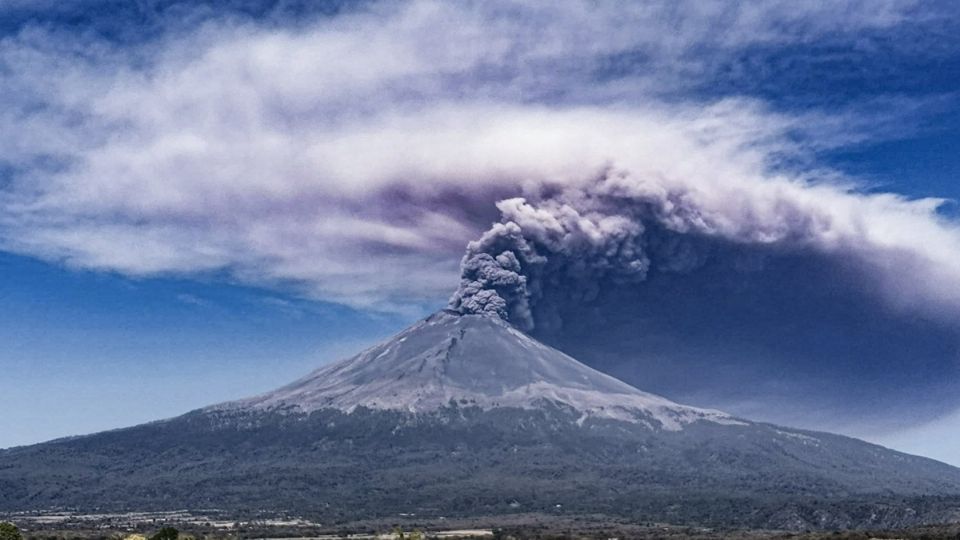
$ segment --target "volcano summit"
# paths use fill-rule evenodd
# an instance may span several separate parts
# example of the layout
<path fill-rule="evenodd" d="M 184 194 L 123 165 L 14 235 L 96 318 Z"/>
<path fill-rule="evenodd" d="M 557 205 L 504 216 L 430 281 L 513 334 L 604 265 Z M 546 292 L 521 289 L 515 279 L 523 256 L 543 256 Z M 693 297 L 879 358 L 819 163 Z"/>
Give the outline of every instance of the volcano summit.
<path fill-rule="evenodd" d="M 685 425 L 701 420 L 729 424 L 739 422 L 722 413 L 682 406 L 655 395 L 646 393 L 580 363 L 568 356 L 529 337 L 499 318 L 476 315 L 464 315 L 445 309 L 418 323 L 395 337 L 348 360 L 325 367 L 290 385 L 261 396 L 213 407 L 210 411 L 283 410 L 304 413 L 333 408 L 349 413 L 359 408 L 430 414 L 451 406 L 479 408 L 485 412 L 499 407 L 530 411 L 556 406 L 578 415 L 578 424 L 590 419 L 610 419 L 642 424 L 651 429 L 679 430 Z"/>
<path fill-rule="evenodd" d="M 498 318 L 442 310 L 390 339 L 351 358 L 325 367 L 283 388 L 255 397 L 208 407 L 170 420 L 0 452 L 0 510 L 13 511 L 59 508 L 114 510 L 210 508 L 299 512 L 332 522 L 414 513 L 422 517 L 495 515 L 516 512 L 596 513 L 667 522 L 796 528 L 909 525 L 956 518 L 951 496 L 960 495 L 960 470 L 935 461 L 903 454 L 851 438 L 751 422 L 719 412 L 680 405 L 629 386 L 533 339 Z"/>

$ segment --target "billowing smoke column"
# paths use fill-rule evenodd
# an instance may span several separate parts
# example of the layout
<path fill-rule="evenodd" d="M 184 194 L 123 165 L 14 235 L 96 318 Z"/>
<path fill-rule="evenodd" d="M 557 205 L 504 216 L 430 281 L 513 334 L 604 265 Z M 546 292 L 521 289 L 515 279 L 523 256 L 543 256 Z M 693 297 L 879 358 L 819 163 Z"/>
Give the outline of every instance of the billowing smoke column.
<path fill-rule="evenodd" d="M 461 284 L 451 301 L 451 307 L 465 313 L 480 313 L 500 316 L 523 330 L 532 330 L 534 326 L 532 307 L 543 294 L 543 279 L 568 282 L 577 289 L 568 293 L 589 296 L 591 291 L 583 285 L 599 281 L 601 275 L 627 281 L 644 279 L 650 263 L 644 249 L 644 224 L 628 216 L 603 214 L 595 211 L 584 212 L 563 201 L 548 200 L 535 207 L 521 197 L 500 202 L 498 206 L 503 214 L 504 222 L 496 224 L 479 239 L 469 244 L 463 260 Z"/>
<path fill-rule="evenodd" d="M 605 178 L 586 188 L 570 188 L 535 202 L 522 198 L 508 199 L 497 203 L 503 219 L 469 245 L 461 264 L 461 283 L 450 302 L 452 308 L 465 313 L 496 315 L 527 331 L 535 328 L 534 308 L 548 287 L 552 295 L 565 294 L 566 300 L 588 301 L 597 295 L 601 283 L 625 284 L 644 281 L 654 259 L 663 270 L 684 270 L 696 265 L 699 258 L 693 243 L 665 229 L 667 213 L 673 221 L 671 227 L 679 229 L 691 228 L 674 203 L 668 203 L 668 199 L 644 194 L 624 195 L 611 187 L 618 184 Z"/>
<path fill-rule="evenodd" d="M 888 239 L 897 232 L 896 221 L 870 220 L 872 207 L 890 216 L 891 197 L 849 196 L 840 190 L 794 183 L 694 184 L 609 172 L 582 184 L 545 188 L 497 203 L 502 219 L 469 245 L 461 263 L 461 282 L 449 305 L 460 312 L 497 316 L 594 367 L 641 387 L 679 400 L 775 421 L 799 423 L 830 410 L 866 421 L 876 418 L 909 422 L 911 414 L 932 417 L 954 406 L 960 366 L 955 360 L 960 344 L 960 330 L 953 319 L 917 316 L 928 303 L 901 271 L 922 258 L 900 249 L 883 250 L 875 238 Z M 922 401 L 890 397 L 877 404 L 876 396 L 910 396 L 903 387 L 924 393 L 929 399 Z M 919 299 L 915 304 L 901 304 L 902 292 Z M 906 213 L 921 210 L 902 202 Z M 775 410 L 758 404 L 780 403 Z"/>

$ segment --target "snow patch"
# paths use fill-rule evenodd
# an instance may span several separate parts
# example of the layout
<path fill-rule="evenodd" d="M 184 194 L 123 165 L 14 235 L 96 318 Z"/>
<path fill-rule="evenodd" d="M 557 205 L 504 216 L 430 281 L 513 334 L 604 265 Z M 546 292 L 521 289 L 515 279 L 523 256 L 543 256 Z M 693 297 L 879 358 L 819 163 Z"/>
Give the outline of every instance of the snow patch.
<path fill-rule="evenodd" d="M 578 426 L 591 418 L 610 419 L 647 425 L 653 428 L 676 431 L 693 422 L 706 421 L 729 425 L 747 424 L 719 411 L 683 406 L 656 395 L 644 392 L 582 364 L 569 356 L 537 341 L 499 319 L 476 315 L 462 315 L 442 311 L 414 325 L 389 341 L 366 350 L 354 357 L 325 367 L 292 384 L 256 397 L 215 406 L 209 409 L 282 409 L 306 412 L 329 408 L 352 412 L 359 407 L 420 413 L 434 411 L 451 405 L 480 407 L 485 410 L 501 407 L 536 409 L 551 405 L 568 407 L 579 413 Z"/>

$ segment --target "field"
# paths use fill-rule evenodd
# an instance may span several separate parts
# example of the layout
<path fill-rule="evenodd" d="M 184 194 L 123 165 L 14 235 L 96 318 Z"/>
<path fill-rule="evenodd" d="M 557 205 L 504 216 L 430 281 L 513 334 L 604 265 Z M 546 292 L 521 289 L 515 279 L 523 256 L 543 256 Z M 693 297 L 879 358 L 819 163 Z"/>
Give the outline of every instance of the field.
<path fill-rule="evenodd" d="M 919 540 L 960 539 L 960 524 L 920 527 L 898 530 L 814 531 L 805 532 L 703 528 L 654 523 L 634 523 L 599 515 L 569 517 L 538 514 L 525 514 L 473 519 L 445 519 L 419 520 L 414 516 L 399 516 L 395 519 L 327 525 L 291 516 L 252 516 L 242 519 L 229 519 L 219 511 L 144 512 L 89 514 L 66 512 L 26 513 L 0 516 L 0 521 L 10 521 L 19 527 L 25 540 L 146 540 L 163 527 L 175 527 L 180 533 L 179 540 L 216 539 L 313 540 L 420 540 L 434 538 L 447 540 L 488 538 L 493 539 L 553 539 L 570 538 L 606 540 L 615 539 L 642 539 L 827 540 L 914 539 Z"/>

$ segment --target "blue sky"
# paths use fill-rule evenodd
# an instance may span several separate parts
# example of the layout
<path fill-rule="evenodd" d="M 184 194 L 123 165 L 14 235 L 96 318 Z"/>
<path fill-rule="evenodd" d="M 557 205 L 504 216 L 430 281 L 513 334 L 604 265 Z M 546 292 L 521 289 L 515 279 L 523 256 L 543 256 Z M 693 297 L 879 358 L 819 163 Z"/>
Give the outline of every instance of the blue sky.
<path fill-rule="evenodd" d="M 286 383 L 331 360 L 347 356 L 404 327 L 407 317 L 363 313 L 352 309 L 229 284 L 175 279 L 128 279 L 117 275 L 70 270 L 17 255 L 2 255 L 0 261 L 3 277 L 0 296 L 4 309 L 0 317 L 0 339 L 4 344 L 0 358 L 8 385 L 0 398 L 5 446 L 25 444 L 57 437 L 109 429 L 177 415 L 197 407 L 271 389 Z"/>
<path fill-rule="evenodd" d="M 756 206 L 750 216 L 762 216 L 770 198 L 760 184 L 857 186 L 825 194 L 801 189 L 773 205 L 831 225 L 848 221 L 899 235 L 841 228 L 807 240 L 829 260 L 864 269 L 890 302 L 909 306 L 903 329 L 929 318 L 960 336 L 952 297 L 957 205 L 949 201 L 932 210 L 868 199 L 878 193 L 960 200 L 960 22 L 949 3 L 851 2 L 822 7 L 773 2 L 740 8 L 699 2 L 651 3 L 646 8 L 488 4 L 240 2 L 14 2 L 0 9 L 0 88 L 8 105 L 0 116 L 0 363 L 9 388 L 0 397 L 0 448 L 133 424 L 269 389 L 383 338 L 444 303 L 456 286 L 463 247 L 500 217 L 496 201 L 553 185 L 575 186 L 607 165 L 664 180 L 664 189 L 697 192 L 718 222 L 745 223 L 711 187 L 714 178 L 748 179 L 735 196 Z M 733 403 L 728 394 L 664 383 L 660 391 L 744 413 L 769 412 L 767 419 L 843 431 L 954 462 L 960 450 L 950 404 L 917 403 L 915 414 L 887 425 L 842 412 L 869 408 L 872 394 L 914 366 L 887 357 L 863 373 L 888 379 L 871 387 L 850 363 L 831 384 L 863 387 L 859 399 L 819 413 L 809 404 Z M 776 376 L 717 344 L 757 386 L 776 387 Z M 918 274 L 889 289 L 895 259 L 884 250 L 908 255 Z M 813 362 L 793 362 L 784 379 L 816 376 Z M 752 243 L 756 237 L 735 226 L 724 240 Z M 801 318 L 782 321 L 785 328 L 817 326 Z M 773 243 L 803 250 L 791 243 L 797 235 L 785 234 Z M 764 231 L 793 227 L 772 223 Z"/>

